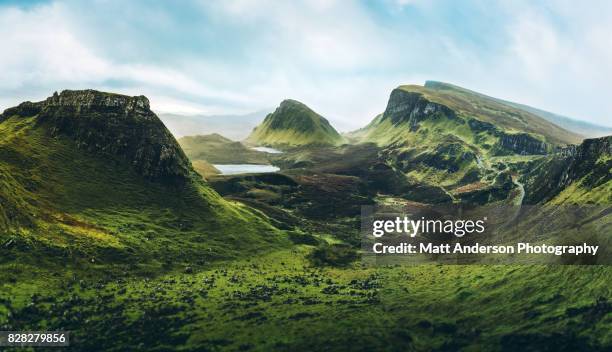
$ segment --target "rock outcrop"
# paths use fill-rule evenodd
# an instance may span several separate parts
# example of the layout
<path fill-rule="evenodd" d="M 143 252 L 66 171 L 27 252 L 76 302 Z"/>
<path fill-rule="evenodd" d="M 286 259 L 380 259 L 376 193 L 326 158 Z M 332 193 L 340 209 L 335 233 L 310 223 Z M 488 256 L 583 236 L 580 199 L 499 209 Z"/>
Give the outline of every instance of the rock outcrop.
<path fill-rule="evenodd" d="M 16 107 L 7 109 L 0 117 L 0 121 L 14 116 L 29 117 L 36 116 L 36 124 L 47 129 L 52 136 L 65 136 L 73 140 L 77 147 L 89 152 L 116 156 L 130 163 L 135 170 L 147 179 L 162 181 L 179 181 L 188 177 L 191 167 L 187 158 L 173 136 L 150 108 L 148 99 L 142 95 L 133 97 L 90 90 L 65 90 L 38 103 L 25 102 Z"/>
<path fill-rule="evenodd" d="M 400 86 L 391 92 L 385 111 L 374 119 L 368 126 L 352 134 L 362 142 L 372 142 L 385 147 L 403 143 L 408 147 L 422 147 L 437 142 L 445 135 L 458 136 L 484 154 L 494 156 L 517 155 L 544 155 L 552 152 L 557 148 L 570 144 L 575 144 L 582 140 L 578 135 L 558 127 L 544 119 L 527 111 L 503 104 L 494 98 L 454 86 L 429 81 L 426 86 L 410 85 Z"/>
<path fill-rule="evenodd" d="M 549 200 L 567 187 L 576 182 L 580 182 L 581 186 L 588 188 L 594 188 L 610 181 L 610 170 L 612 170 L 612 136 L 584 140 L 582 144 L 564 148 L 552 156 L 532 165 L 522 178 L 526 193 L 525 199 L 527 204 L 533 204 Z"/>
<path fill-rule="evenodd" d="M 455 112 L 446 106 L 432 102 L 425 98 L 422 94 L 414 92 L 410 92 L 400 89 L 394 89 L 391 94 L 386 108 L 381 121 L 389 120 L 395 125 L 407 123 L 411 132 L 418 130 L 419 122 L 438 114 L 442 114 L 448 118 L 456 118 Z"/>
<path fill-rule="evenodd" d="M 510 134 L 497 131 L 495 134 L 499 137 L 498 147 L 503 150 L 511 152 L 515 154 L 528 155 L 542 155 L 547 154 L 549 148 L 546 143 L 534 137 L 527 133 L 522 133 Z"/>

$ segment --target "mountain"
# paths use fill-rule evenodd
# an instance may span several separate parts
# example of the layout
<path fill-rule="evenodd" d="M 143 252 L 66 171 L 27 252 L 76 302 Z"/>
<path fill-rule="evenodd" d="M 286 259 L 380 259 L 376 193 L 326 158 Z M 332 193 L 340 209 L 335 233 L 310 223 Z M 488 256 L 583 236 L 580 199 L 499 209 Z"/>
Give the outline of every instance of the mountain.
<path fill-rule="evenodd" d="M 441 136 L 453 135 L 492 154 L 509 153 L 545 154 L 555 146 L 578 143 L 582 140 L 581 136 L 561 128 L 536 115 L 509 106 L 487 97 L 464 90 L 436 89 L 415 85 L 399 86 L 392 92 L 385 112 L 372 122 L 363 133 L 366 140 L 370 140 L 385 144 L 401 141 L 403 137 L 415 140 L 419 139 L 418 135 L 423 135 L 442 124 L 446 124 Z"/>
<path fill-rule="evenodd" d="M 504 199 L 517 192 L 517 187 L 506 167 L 513 162 L 512 158 L 533 158 L 554 152 L 558 148 L 580 142 L 582 137 L 559 127 L 536 115 L 501 103 L 491 98 L 462 89 L 442 89 L 436 85 L 432 88 L 414 85 L 399 86 L 392 91 L 386 109 L 368 125 L 350 135 L 351 140 L 364 143 L 373 143 L 382 148 L 381 156 L 394 168 L 405 173 L 417 189 L 441 188 L 436 193 L 447 193 L 454 199 L 481 203 Z"/>
<path fill-rule="evenodd" d="M 403 207 L 435 210 L 431 204 L 469 200 L 521 204 L 523 196 L 549 209 L 531 216 L 534 207 L 520 207 L 521 223 L 507 228 L 518 242 L 532 237 L 550 244 L 601 244 L 599 253 L 583 263 L 607 264 L 609 223 L 610 138 L 587 140 L 577 146 L 545 145 L 547 154 L 519 155 L 514 150 L 543 152 L 541 144 L 498 144 L 508 130 L 429 102 L 422 109 L 434 114 L 415 113 L 404 120 L 400 107 L 409 103 L 402 100 L 370 127 L 359 132 L 378 143 L 302 146 L 281 153 L 283 172 L 226 176 L 204 181 L 192 168 L 212 169 L 204 160 L 187 161 L 186 155 L 197 154 L 201 138 L 210 149 L 231 147 L 233 142 L 219 135 L 192 137 L 186 154 L 151 110 L 145 97 L 129 97 L 93 91 L 65 91 L 42 102 L 21 104 L 0 114 L 0 326 L 7 331 L 70 331 L 71 351 L 338 350 L 610 350 L 610 265 L 480 265 L 480 253 L 471 265 L 448 265 L 444 255 L 430 258 L 435 265 L 392 265 L 357 259 L 364 248 L 362 205 Z M 555 203 L 600 202 L 604 209 L 596 213 L 560 212 Z M 578 256 L 551 256 L 556 263 L 576 264 Z M 564 242 L 551 241 L 563 235 Z"/>
<path fill-rule="evenodd" d="M 443 90 L 461 92 L 468 94 L 480 96 L 484 99 L 489 99 L 532 114 L 540 117 L 556 125 L 574 133 L 588 137 L 600 137 L 612 134 L 612 127 L 599 125 L 560 115 L 526 105 L 491 97 L 457 86 L 448 83 L 433 81 L 426 81 L 425 87 L 436 90 L 443 91 Z"/>
<path fill-rule="evenodd" d="M 239 142 L 235 142 L 218 134 L 186 136 L 179 139 L 178 141 L 181 146 L 190 160 L 205 160 L 211 163 L 226 164 L 269 164 L 266 154 L 249 148 Z"/>
<path fill-rule="evenodd" d="M 16 116 L 28 117 L 36 116 L 35 124 L 48 126 L 50 137 L 65 136 L 70 138 L 79 149 L 91 152 L 116 156 L 128 161 L 142 176 L 152 179 L 175 180 L 183 180 L 188 177 L 190 169 L 189 162 L 171 134 L 149 108 L 149 102 L 144 96 L 130 97 L 114 94 L 102 94 L 93 90 L 77 91 L 66 91 L 56 94 L 44 101 L 36 103 L 25 102 L 16 107 L 7 109 L 2 115 L 0 121 Z"/>
<path fill-rule="evenodd" d="M 224 200 L 195 172 L 182 149 L 157 116 L 150 110 L 148 99 L 143 96 L 133 97 L 89 90 L 56 93 L 42 102 L 27 102 L 6 110 L 0 117 L 0 242 L 5 244 L 4 258 L 33 263 L 43 258 L 50 267 L 76 264 L 101 267 L 113 271 L 117 263 L 172 266 L 238 256 L 243 250 L 267 250 L 280 241 L 277 230 L 245 206 Z"/>
<path fill-rule="evenodd" d="M 267 109 L 246 114 L 234 115 L 187 115 L 164 113 L 159 115 L 160 118 L 172 133 L 174 136 L 179 137 L 199 134 L 203 135 L 215 133 L 225 136 L 236 141 L 245 139 L 256 125 L 257 126 L 272 109 Z"/>
<path fill-rule="evenodd" d="M 330 124 L 326 119 L 315 112 L 305 105 L 295 100 L 284 100 L 274 112 L 266 116 L 263 122 L 255 128 L 245 141 L 250 144 L 268 146 L 287 146 L 310 145 L 316 144 L 321 145 L 334 145 L 342 143 L 343 139 L 340 135 Z"/>

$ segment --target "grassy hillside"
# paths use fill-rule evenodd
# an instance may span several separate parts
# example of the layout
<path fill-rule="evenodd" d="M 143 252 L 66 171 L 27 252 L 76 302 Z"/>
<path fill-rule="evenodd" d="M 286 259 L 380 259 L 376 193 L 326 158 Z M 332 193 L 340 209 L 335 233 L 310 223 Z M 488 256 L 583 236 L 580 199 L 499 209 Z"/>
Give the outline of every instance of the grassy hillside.
<path fill-rule="evenodd" d="M 469 90 L 444 84 L 434 84 L 430 82 L 423 87 L 417 86 L 403 86 L 409 91 L 419 91 L 432 101 L 447 105 L 461 115 L 469 115 L 485 122 L 491 123 L 511 132 L 524 132 L 542 136 L 548 144 L 576 144 L 582 140 L 582 136 L 562 128 L 533 113 L 503 103 L 498 99 L 489 97 Z"/>
<path fill-rule="evenodd" d="M 193 162 L 192 160 L 192 165 L 195 171 L 199 174 L 206 179 L 215 175 L 217 175 L 221 173 L 221 171 L 219 170 L 213 165 L 204 160 L 194 160 Z"/>
<path fill-rule="evenodd" d="M 482 145 L 446 135 L 429 141 L 422 137 L 427 149 L 416 152 L 402 144 L 403 154 L 394 154 L 398 144 L 379 144 L 299 146 L 274 157 L 285 171 L 281 173 L 219 176 L 207 184 L 192 168 L 209 168 L 209 164 L 191 165 L 179 145 L 149 109 L 146 99 L 88 91 L 63 94 L 41 103 L 27 103 L 0 114 L 0 330 L 69 330 L 73 351 L 179 350 L 188 351 L 434 350 L 557 351 L 608 351 L 612 346 L 612 303 L 609 266 L 537 265 L 446 265 L 374 266 L 360 259 L 360 206 L 389 200 L 419 204 L 409 197 L 419 197 L 423 203 L 452 197 L 457 201 L 474 190 L 474 183 L 448 192 L 441 187 L 473 167 L 482 172 L 480 180 L 517 189 L 519 180 L 524 181 L 527 194 L 531 194 L 531 183 L 551 159 L 559 163 L 559 173 L 546 174 L 546 180 L 559 180 L 547 199 L 569 193 L 575 185 L 594 195 L 609 183 L 609 140 L 588 141 L 565 156 L 503 155 L 479 160 Z M 453 119 L 439 116 L 440 125 L 420 124 L 434 130 L 457 126 Z M 433 176 L 439 177 L 439 184 L 429 185 Z M 225 194 L 223 199 L 210 186 Z"/>
<path fill-rule="evenodd" d="M 444 90 L 449 91 L 462 92 L 469 95 L 476 95 L 488 100 L 492 100 L 540 117 L 566 130 L 582 136 L 591 137 L 599 137 L 612 134 L 612 127 L 608 127 L 590 123 L 546 111 L 522 104 L 491 97 L 467 89 L 443 82 L 427 81 L 424 86 L 431 89 L 442 91 Z"/>
<path fill-rule="evenodd" d="M 0 211 L 0 243 L 4 243 L 6 251 L 0 262 L 12 266 L 16 262 L 43 267 L 70 263 L 118 271 L 118 264 L 140 267 L 179 267 L 242 255 L 250 251 L 267 250 L 282 242 L 281 235 L 262 218 L 241 204 L 226 201 L 213 191 L 193 170 L 176 142 L 159 121 L 162 129 L 154 133 L 168 134 L 167 140 L 157 138 L 145 144 L 147 149 L 132 150 L 148 132 L 138 120 L 157 125 L 157 117 L 148 113 L 148 106 L 142 112 L 126 108 L 135 101 L 131 98 L 96 92 L 77 93 L 57 96 L 58 105 L 50 101 L 40 103 L 37 109 L 8 109 L 0 120 L 0 197 L 2 204 Z M 96 127 L 96 138 L 107 138 L 119 143 L 118 147 L 108 144 L 87 144 L 89 123 Z M 90 108 L 73 108 L 87 98 L 95 99 Z M 172 165 L 184 165 L 184 173 L 178 175 Z M 66 134 L 60 127 L 79 125 Z M 108 99 L 112 104 L 97 104 L 97 99 Z M 100 129 L 100 124 L 109 124 L 108 129 Z M 133 142 L 121 143 L 123 136 Z"/>
<path fill-rule="evenodd" d="M 340 143 L 344 140 L 337 131 L 331 126 L 327 120 L 300 102 L 293 100 L 284 100 L 275 111 L 267 116 L 261 124 L 257 126 L 246 140 L 250 144 L 268 146 L 287 146 L 310 145 L 314 144 L 323 145 L 335 145 Z"/>
<path fill-rule="evenodd" d="M 578 146 L 565 149 L 561 152 L 546 158 L 541 159 L 531 163 L 526 167 L 521 180 L 525 184 L 526 196 L 526 201 L 530 203 L 538 203 L 551 201 L 552 204 L 593 204 L 606 205 L 612 203 L 612 181 L 611 177 L 612 171 L 612 136 L 592 139 L 587 139 Z"/>
<path fill-rule="evenodd" d="M 239 142 L 235 142 L 218 134 L 212 134 L 208 135 L 186 136 L 179 139 L 178 142 L 181 146 L 190 160 L 204 160 L 210 163 L 227 164 L 269 164 L 266 153 L 260 152 L 249 148 Z"/>
<path fill-rule="evenodd" d="M 484 149 L 496 147 L 486 142 L 494 142 L 504 136 L 520 136 L 526 141 L 537 140 L 555 146 L 580 143 L 582 137 L 563 129 L 537 116 L 484 97 L 478 94 L 463 90 L 435 89 L 414 85 L 400 87 L 393 91 L 386 111 L 366 127 L 363 133 L 365 139 L 388 144 L 399 141 L 403 138 L 410 138 L 409 132 L 417 133 L 422 123 L 435 125 L 439 122 L 449 124 L 443 129 L 444 133 L 457 135 L 469 143 L 479 146 Z M 427 130 L 419 132 L 427 135 Z M 404 129 L 398 128 L 407 123 Z M 418 140 L 418 135 L 411 137 Z M 425 125 L 424 128 L 433 127 Z"/>
<path fill-rule="evenodd" d="M 350 139 L 362 142 L 372 142 L 383 148 L 384 157 L 390 165 L 406 173 L 411 182 L 443 187 L 454 197 L 474 196 L 473 191 L 492 191 L 501 195 L 515 186 L 500 181 L 501 165 L 495 158 L 528 155 L 546 155 L 565 145 L 581 141 L 581 137 L 528 112 L 508 106 L 488 97 L 463 89 L 429 83 L 428 87 L 412 85 L 399 87 L 392 92 L 386 109 L 367 126 L 351 134 Z"/>

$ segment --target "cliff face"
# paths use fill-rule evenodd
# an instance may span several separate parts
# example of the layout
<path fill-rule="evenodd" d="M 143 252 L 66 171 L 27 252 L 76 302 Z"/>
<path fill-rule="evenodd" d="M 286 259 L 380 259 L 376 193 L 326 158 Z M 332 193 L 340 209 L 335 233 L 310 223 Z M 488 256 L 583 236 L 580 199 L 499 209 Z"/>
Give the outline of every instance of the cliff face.
<path fill-rule="evenodd" d="M 407 123 L 411 132 L 418 130 L 419 122 L 424 120 L 436 114 L 441 114 L 449 118 L 456 118 L 455 112 L 449 108 L 443 105 L 429 101 L 421 93 L 409 92 L 399 89 L 394 89 L 391 94 L 385 111 L 381 121 L 387 120 L 391 121 L 393 125 Z"/>
<path fill-rule="evenodd" d="M 572 184 L 577 184 L 586 189 L 591 189 L 601 186 L 610 181 L 610 173 L 612 169 L 612 136 L 592 139 L 587 139 L 580 145 L 561 149 L 558 153 L 532 166 L 521 179 L 525 185 L 526 196 L 525 197 L 526 203 L 534 204 L 551 199 Z"/>
<path fill-rule="evenodd" d="M 540 155 L 548 153 L 553 147 L 545 142 L 542 136 L 514 129 L 507 129 L 502 125 L 486 121 L 488 110 L 475 110 L 478 103 L 468 100 L 462 100 L 463 97 L 436 96 L 437 92 L 430 91 L 422 87 L 412 86 L 405 86 L 393 90 L 384 113 L 365 128 L 366 141 L 375 141 L 381 144 L 401 144 L 403 139 L 408 144 L 415 144 L 415 140 L 422 139 L 413 146 L 420 147 L 450 136 L 463 136 L 462 140 L 487 154 L 498 155 L 508 155 L 519 154 Z"/>
<path fill-rule="evenodd" d="M 546 143 L 526 133 L 509 134 L 498 132 L 499 140 L 498 144 L 500 148 L 505 149 L 514 153 L 519 154 L 542 155 L 547 153 L 548 147 Z"/>
<path fill-rule="evenodd" d="M 168 181 L 184 179 L 188 176 L 191 168 L 188 160 L 173 136 L 159 119 L 150 109 L 148 99 L 143 96 L 132 97 L 90 90 L 74 91 L 66 90 L 37 103 L 25 102 L 16 107 L 7 109 L 0 117 L 0 121 L 13 116 L 29 117 L 36 116 L 36 125 L 46 127 L 52 136 L 66 136 L 73 140 L 78 148 L 91 152 L 117 156 L 129 162 L 142 176 L 154 180 Z"/>

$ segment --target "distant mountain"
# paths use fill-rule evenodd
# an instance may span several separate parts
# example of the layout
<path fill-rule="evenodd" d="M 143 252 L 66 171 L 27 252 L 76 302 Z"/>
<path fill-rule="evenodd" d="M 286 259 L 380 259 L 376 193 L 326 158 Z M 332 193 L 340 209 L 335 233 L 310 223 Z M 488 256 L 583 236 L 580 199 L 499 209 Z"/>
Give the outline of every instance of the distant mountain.
<path fill-rule="evenodd" d="M 228 234 L 240 233 L 246 251 L 267 247 L 281 238 L 268 222 L 246 208 L 224 200 L 196 173 L 176 140 L 150 108 L 148 99 L 143 96 L 132 97 L 89 90 L 56 93 L 42 102 L 26 102 L 0 113 L 0 243 L 9 243 L 11 247 L 3 251 L 3 258 L 18 258 L 21 263 L 38 263 L 43 257 L 47 268 L 57 264 L 61 269 L 69 262 L 80 266 L 123 263 L 134 263 L 138 265 L 169 266 L 206 259 L 238 257 L 238 252 L 228 245 Z"/>
<path fill-rule="evenodd" d="M 612 134 L 612 127 L 599 125 L 560 115 L 526 105 L 508 101 L 491 97 L 460 87 L 446 83 L 434 81 L 427 81 L 424 87 L 436 90 L 447 90 L 462 91 L 470 94 L 479 95 L 486 99 L 491 99 L 514 108 L 522 110 L 545 119 L 569 131 L 588 137 L 600 137 L 610 135 Z"/>
<path fill-rule="evenodd" d="M 163 113 L 159 115 L 161 119 L 172 133 L 178 138 L 190 135 L 205 135 L 215 133 L 225 136 L 235 141 L 239 141 L 245 139 L 256 125 L 257 126 L 272 109 L 269 109 L 241 115 L 184 115 Z"/>
<path fill-rule="evenodd" d="M 274 112 L 266 116 L 263 122 L 255 128 L 246 140 L 250 144 L 270 146 L 276 146 L 321 145 L 333 145 L 341 143 L 343 139 L 340 135 L 330 124 L 325 118 L 315 112 L 305 105 L 295 100 L 284 100 Z"/>

